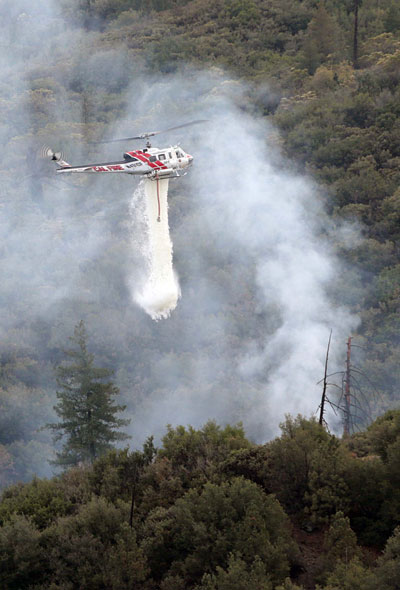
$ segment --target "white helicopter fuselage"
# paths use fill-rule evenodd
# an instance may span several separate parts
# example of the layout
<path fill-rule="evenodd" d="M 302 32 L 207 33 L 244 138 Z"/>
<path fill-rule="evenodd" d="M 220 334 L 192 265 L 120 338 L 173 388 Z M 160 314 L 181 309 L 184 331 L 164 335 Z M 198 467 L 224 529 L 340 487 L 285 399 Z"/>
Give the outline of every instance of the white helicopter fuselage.
<path fill-rule="evenodd" d="M 57 173 L 124 173 L 134 175 L 144 175 L 151 179 L 166 178 L 170 178 L 185 174 L 193 161 L 193 157 L 186 153 L 178 146 L 172 146 L 162 149 L 149 147 L 142 150 L 129 151 L 124 153 L 122 161 L 76 166 L 72 166 L 60 158 L 53 158 L 56 162 L 58 166 Z"/>

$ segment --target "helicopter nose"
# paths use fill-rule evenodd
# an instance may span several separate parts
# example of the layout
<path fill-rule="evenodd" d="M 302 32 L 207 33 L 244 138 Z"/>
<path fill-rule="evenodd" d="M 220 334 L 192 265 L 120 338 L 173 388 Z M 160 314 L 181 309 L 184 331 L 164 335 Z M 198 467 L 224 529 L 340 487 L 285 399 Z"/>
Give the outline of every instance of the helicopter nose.
<path fill-rule="evenodd" d="M 193 156 L 189 155 L 188 156 L 188 163 L 189 165 L 192 164 L 193 160 Z"/>

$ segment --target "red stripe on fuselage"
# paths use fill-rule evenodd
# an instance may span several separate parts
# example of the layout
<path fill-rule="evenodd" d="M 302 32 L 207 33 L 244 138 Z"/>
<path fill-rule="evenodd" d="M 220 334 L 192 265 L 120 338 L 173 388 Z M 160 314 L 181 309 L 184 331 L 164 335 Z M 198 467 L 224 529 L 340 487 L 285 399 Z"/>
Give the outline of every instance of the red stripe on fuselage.
<path fill-rule="evenodd" d="M 156 161 L 152 163 L 157 164 L 157 166 L 163 170 L 164 170 L 168 167 L 166 165 L 161 162 L 159 161 L 161 160 L 156 160 Z M 143 154 L 145 158 L 150 158 L 151 154 L 143 153 L 145 154 Z"/>
<path fill-rule="evenodd" d="M 156 169 L 158 169 L 158 166 L 154 163 L 149 161 L 150 154 L 149 156 L 147 153 L 137 151 L 135 153 L 134 151 L 136 157 L 143 162 L 148 164 L 151 168 Z"/>
<path fill-rule="evenodd" d="M 167 169 L 167 166 L 161 162 L 162 161 L 157 160 L 154 162 L 150 162 L 150 158 L 152 154 L 148 153 L 149 152 L 144 152 L 137 150 L 138 151 L 128 152 L 131 156 L 135 157 L 141 161 L 148 164 L 151 168 L 156 169 Z"/>
<path fill-rule="evenodd" d="M 154 164 L 158 167 L 162 169 L 166 169 L 167 168 L 161 161 L 157 160 L 154 162 L 151 163 Z M 147 158 L 149 165 L 150 163 L 149 159 L 151 156 L 151 154 L 147 153 L 143 153 L 143 155 L 146 159 Z"/>

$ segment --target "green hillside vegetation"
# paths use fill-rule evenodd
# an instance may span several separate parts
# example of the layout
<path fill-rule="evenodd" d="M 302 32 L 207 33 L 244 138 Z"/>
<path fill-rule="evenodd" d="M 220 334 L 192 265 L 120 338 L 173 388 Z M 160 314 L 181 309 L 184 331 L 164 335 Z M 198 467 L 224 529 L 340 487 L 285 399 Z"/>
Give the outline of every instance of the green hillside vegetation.
<path fill-rule="evenodd" d="M 10 241 L 2 244 L 5 255 L 16 249 L 22 261 L 39 242 L 26 245 L 13 242 L 11 235 L 27 221 L 38 228 L 37 239 L 50 234 L 45 255 L 51 259 L 51 240 L 74 239 L 85 233 L 87 219 L 107 211 L 102 251 L 71 269 L 80 291 L 67 295 L 56 290 L 58 276 L 47 275 L 28 285 L 22 281 L 16 297 L 13 262 L 3 275 L 0 304 L 5 317 L 0 350 L 0 487 L 4 490 L 0 506 L 0 580 L 5 590 L 91 590 L 136 588 L 170 590 L 295 590 L 299 588 L 389 590 L 397 587 L 400 547 L 399 445 L 400 417 L 398 406 L 400 375 L 400 6 L 395 0 L 359 1 L 357 56 L 354 51 L 354 2 L 347 0 L 194 0 L 187 2 L 156 0 L 64 0 L 51 37 L 38 55 L 24 42 L 23 2 L 0 6 L 0 30 L 16 61 L 25 62 L 24 79 L 11 69 L 0 84 L 1 135 L 4 147 L 0 155 L 0 200 L 8 222 Z M 55 203 L 48 195 L 55 172 L 37 157 L 38 146 L 55 143 L 76 154 L 81 143 L 107 135 L 128 105 L 130 87 L 136 76 L 193 76 L 204 67 L 229 82 L 241 81 L 247 90 L 238 99 L 244 111 L 260 114 L 280 130 L 279 147 L 292 164 L 318 182 L 330 218 L 326 231 L 337 240 L 335 246 L 345 264 L 335 284 L 336 298 L 361 316 L 355 339 L 364 351 L 357 360 L 369 379 L 365 392 L 378 419 L 360 433 L 342 441 L 308 418 L 287 418 L 280 436 L 262 446 L 249 441 L 240 427 L 169 428 L 157 452 L 148 440 L 142 453 L 116 449 L 88 466 L 76 467 L 54 478 L 45 458 L 56 458 L 50 432 L 41 427 L 54 422 L 57 384 L 54 369 L 65 361 L 64 347 L 74 327 L 82 317 L 89 328 L 91 348 L 100 367 L 114 372 L 122 403 L 131 414 L 173 385 L 165 382 L 163 368 L 171 358 L 180 358 L 187 369 L 184 386 L 191 387 L 191 370 L 204 373 L 205 390 L 213 389 L 211 379 L 195 355 L 214 353 L 219 324 L 196 351 L 186 342 L 172 341 L 169 328 L 159 324 L 156 338 L 133 310 L 125 287 L 123 261 L 129 258 L 128 232 L 121 200 L 111 202 L 82 179 L 67 187 L 68 198 Z M 243 346 L 246 337 L 232 316 L 240 300 L 240 315 L 255 340 L 270 329 L 273 319 L 256 315 L 257 299 L 250 287 L 253 271 L 239 258 L 235 273 L 230 252 L 217 258 L 205 234 L 198 234 L 198 247 L 210 259 L 209 278 L 227 294 L 225 311 L 210 307 L 205 313 L 224 322 L 232 349 Z M 172 225 L 190 227 L 196 212 L 177 187 L 170 207 Z M 245 385 L 228 378 L 229 388 L 217 392 L 222 398 L 231 394 L 238 421 L 244 408 L 234 394 Z M 348 244 L 342 233 L 332 231 L 345 220 L 362 236 Z M 178 247 L 175 252 L 183 279 L 190 275 L 191 262 Z M 54 302 L 36 314 L 31 311 L 32 292 Z M 52 214 L 60 207 L 70 215 L 71 226 L 62 225 Z M 132 128 L 146 128 L 148 120 L 139 112 Z M 200 332 L 202 317 L 192 319 L 191 332 Z M 180 333 L 185 316 L 174 323 L 174 333 Z M 96 158 L 96 148 L 88 147 L 86 157 Z"/>
<path fill-rule="evenodd" d="M 93 590 L 111 588 L 230 590 L 259 588 L 273 590 L 319 588 L 324 590 L 352 588 L 396 590 L 399 564 L 399 497 L 398 449 L 400 442 L 400 411 L 392 411 L 376 421 L 362 434 L 343 441 L 328 433 L 313 420 L 288 418 L 281 426 L 281 435 L 265 445 L 253 445 L 247 439 L 240 425 L 221 428 L 211 421 L 199 430 L 188 427 L 169 428 L 159 449 L 154 448 L 151 440 L 147 440 L 142 451 L 114 450 L 89 466 L 77 467 L 49 480 L 39 479 L 4 490 L 0 504 L 0 534 L 1 578 L 3 590 L 87 588 Z"/>

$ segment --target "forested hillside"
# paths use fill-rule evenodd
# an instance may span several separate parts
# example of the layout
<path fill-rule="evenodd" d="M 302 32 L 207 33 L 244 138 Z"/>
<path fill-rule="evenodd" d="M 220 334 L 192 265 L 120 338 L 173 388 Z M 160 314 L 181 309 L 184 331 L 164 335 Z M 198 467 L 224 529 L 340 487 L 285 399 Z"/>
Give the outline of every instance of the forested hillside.
<path fill-rule="evenodd" d="M 128 589 L 205 590 L 393 589 L 398 587 L 399 551 L 399 481 L 400 287 L 400 4 L 394 0 L 176 0 L 70 0 L 37 2 L 0 2 L 1 55 L 0 60 L 0 223 L 2 263 L 0 334 L 0 585 L 8 590 Z M 43 144 L 62 151 L 74 163 L 119 159 L 125 147 L 103 146 L 95 141 L 169 127 L 202 117 L 210 123 L 165 137 L 165 145 L 179 141 L 196 158 L 192 172 L 170 185 L 170 225 L 182 297 L 171 318 L 156 323 L 132 302 L 132 286 L 140 280 L 143 251 L 132 195 L 137 184 L 129 178 L 56 178 L 52 163 L 43 158 Z M 88 460 L 81 460 L 69 395 L 89 367 L 94 381 L 82 391 L 114 427 L 126 426 L 120 434 L 108 429 L 84 434 Z M 328 367 L 327 409 L 323 426 L 313 419 L 288 416 L 277 431 L 285 413 L 308 416 L 318 411 L 329 331 L 333 330 Z M 69 349 L 78 325 L 84 334 L 79 368 L 67 362 L 78 355 Z M 343 391 L 351 408 L 350 436 L 340 438 L 346 416 Z M 53 439 L 51 430 L 71 434 L 67 447 Z M 132 449 L 105 451 L 127 436 Z M 54 464 L 78 466 L 54 476 Z M 346 361 L 346 340 L 354 342 Z"/>
<path fill-rule="evenodd" d="M 219 590 L 299 590 L 317 587 L 321 590 L 394 590 L 398 587 L 399 547 L 399 528 L 393 530 L 399 515 L 398 477 L 398 457 L 400 414 L 396 410 L 379 419 L 363 434 L 343 442 L 328 433 L 315 421 L 302 418 L 285 420 L 279 437 L 264 445 L 253 445 L 245 436 L 241 426 L 221 428 L 211 421 L 199 430 L 183 427 L 169 428 L 159 449 L 148 438 L 141 452 L 114 451 L 89 467 L 80 466 L 50 480 L 34 479 L 31 483 L 12 486 L 4 492 L 0 506 L 0 574 L 3 589 L 63 589 L 76 588 L 125 590 L 129 588 Z"/>
<path fill-rule="evenodd" d="M 400 4 L 394 0 L 181 0 L 91 0 L 33 1 L 0 2 L 1 55 L 0 60 L 0 219 L 2 279 L 0 290 L 0 487 L 5 489 L 0 507 L 0 562 L 6 573 L 6 588 L 148 588 L 209 590 L 303 588 L 392 588 L 398 550 L 397 411 L 371 421 L 398 406 L 400 375 Z M 140 280 L 143 252 L 132 197 L 136 184 L 129 176 L 57 178 L 52 163 L 43 158 L 43 144 L 62 151 L 72 164 L 119 159 L 127 146 L 95 144 L 99 140 L 166 128 L 200 118 L 210 122 L 160 139 L 161 146 L 179 142 L 196 158 L 190 174 L 170 183 L 169 213 L 175 264 L 183 295 L 170 319 L 154 323 L 132 300 L 131 287 Z M 46 425 L 56 422 L 57 367 L 63 366 L 72 333 L 82 319 L 87 327 L 88 348 L 105 374 L 113 374 L 134 449 L 154 434 L 158 453 L 148 439 L 144 453 L 117 450 L 89 467 L 82 466 L 50 480 L 32 478 L 53 476 L 51 462 L 60 451 Z M 350 394 L 355 405 L 350 438 L 341 441 L 311 420 L 288 418 L 278 439 L 278 425 L 286 413 L 309 416 L 319 408 L 328 335 L 332 329 L 327 395 L 337 411 L 324 415 L 331 430 L 341 437 L 344 416 L 341 396 L 346 385 L 346 340 L 352 337 Z M 242 421 L 248 440 L 239 427 L 225 427 Z"/>

